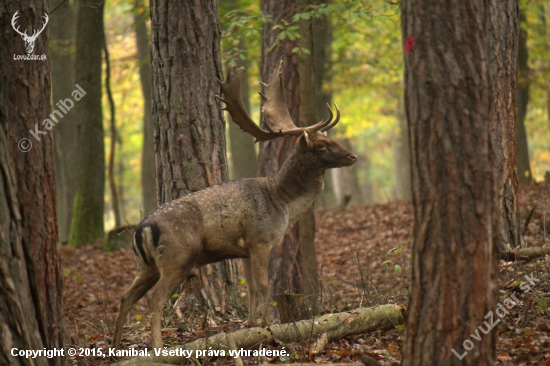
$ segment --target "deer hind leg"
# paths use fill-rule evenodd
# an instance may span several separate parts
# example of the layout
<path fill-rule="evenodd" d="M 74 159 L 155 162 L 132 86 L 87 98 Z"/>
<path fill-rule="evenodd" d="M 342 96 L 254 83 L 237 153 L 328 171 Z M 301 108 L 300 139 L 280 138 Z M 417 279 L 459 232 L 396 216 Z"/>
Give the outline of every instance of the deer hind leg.
<path fill-rule="evenodd" d="M 112 347 L 119 348 L 122 336 L 123 328 L 127 320 L 128 313 L 136 302 L 144 296 L 157 282 L 160 276 L 158 269 L 155 265 L 149 266 L 142 262 L 141 261 L 139 274 L 135 279 L 131 287 L 122 295 L 120 306 L 120 310 L 116 320 L 115 330 L 113 338 Z"/>
<path fill-rule="evenodd" d="M 153 291 L 149 294 L 148 301 L 150 313 L 151 333 L 151 343 L 153 348 L 160 348 L 163 346 L 161 330 L 161 321 L 163 308 L 168 299 L 177 291 L 180 284 L 184 282 L 189 276 L 194 267 L 194 263 L 196 256 L 190 256 L 185 259 L 174 261 L 167 265 L 161 268 L 161 276 Z"/>
<path fill-rule="evenodd" d="M 249 258 L 243 258 L 242 261 L 245 276 L 249 293 L 249 309 L 248 326 L 257 326 L 257 296 L 258 292 L 253 273 L 251 261 Z"/>

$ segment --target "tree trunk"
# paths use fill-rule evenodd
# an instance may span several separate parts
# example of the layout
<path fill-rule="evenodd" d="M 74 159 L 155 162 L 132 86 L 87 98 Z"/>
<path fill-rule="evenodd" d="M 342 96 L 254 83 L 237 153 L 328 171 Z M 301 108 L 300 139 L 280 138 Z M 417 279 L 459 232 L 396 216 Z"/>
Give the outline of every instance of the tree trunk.
<path fill-rule="evenodd" d="M 313 57 L 315 93 L 315 103 L 318 116 L 322 119 L 326 119 L 329 115 L 326 105 L 331 103 L 332 97 L 331 91 L 323 87 L 323 85 L 329 84 L 332 76 L 331 71 L 331 62 L 332 26 L 327 16 L 313 19 Z M 331 174 L 327 173 L 324 178 L 324 189 L 319 195 L 316 201 L 316 207 L 321 208 L 335 207 L 337 203 Z M 321 0 L 319 4 L 327 3 L 327 0 Z"/>
<path fill-rule="evenodd" d="M 74 111 L 64 116 L 62 123 L 57 124 L 54 131 L 55 143 L 55 152 L 57 192 L 57 206 L 59 237 L 61 243 L 66 243 L 69 238 L 72 215 L 73 204 L 77 183 L 76 165 L 77 147 L 77 125 Z M 54 105 L 61 100 L 71 97 L 71 93 L 74 89 L 74 52 L 71 51 L 75 41 L 77 12 L 72 1 L 66 1 L 51 16 L 48 26 L 51 38 L 50 42 L 51 72 Z M 50 3 L 51 11 L 56 4 Z"/>
<path fill-rule="evenodd" d="M 239 126 L 232 121 L 229 113 L 225 113 L 228 123 L 229 132 L 231 160 L 232 162 L 231 179 L 238 179 L 256 177 L 258 166 L 258 162 L 254 146 L 254 138 L 250 135 L 242 131 Z M 249 86 L 247 74 L 245 73 L 242 78 L 241 83 L 243 101 L 245 106 L 246 110 L 250 111 L 249 92 Z M 237 67 L 243 66 L 248 70 L 248 61 L 239 61 L 235 63 Z M 239 46 L 244 54 L 246 52 L 246 48 L 244 44 L 244 40 L 240 40 Z"/>
<path fill-rule="evenodd" d="M 518 174 L 516 158 L 516 102 L 517 58 L 518 43 L 516 39 L 518 32 L 517 2 L 502 2 L 494 0 L 490 4 L 489 36 L 490 46 L 489 53 L 495 99 L 496 104 L 494 109 L 491 133 L 494 157 L 494 168 L 496 175 L 496 185 L 500 214 L 499 232 L 500 238 L 500 250 L 505 251 L 515 248 L 520 245 L 520 226 L 518 212 Z"/>
<path fill-rule="evenodd" d="M 411 178 L 410 153 L 409 136 L 409 132 L 407 120 L 402 99 L 400 97 L 399 99 L 397 115 L 399 123 L 399 130 L 394 147 L 395 175 L 396 198 L 405 201 L 412 201 Z"/>
<path fill-rule="evenodd" d="M 11 356 L 12 349 L 33 350 L 63 348 L 62 306 L 61 301 L 62 279 L 57 251 L 58 239 L 56 220 L 56 204 L 54 146 L 51 128 L 42 123 L 52 111 L 49 60 L 14 60 L 14 55 L 26 55 L 23 40 L 13 32 L 4 31 L 0 37 L 0 66 L 0 173 L 0 339 L 0 365 L 62 365 L 65 361 L 64 357 L 45 358 L 41 357 L 34 359 Z M 21 29 L 36 30 L 41 29 L 48 6 L 45 0 L 27 1 L 0 5 L 0 29 L 11 29 L 10 23 L 15 12 L 19 15 L 17 22 Z M 37 37 L 33 54 L 49 56 L 47 31 Z M 44 131 L 39 140 L 31 137 L 29 130 L 37 130 Z"/>
<path fill-rule="evenodd" d="M 266 23 L 263 28 L 263 35 L 261 73 L 262 80 L 267 81 L 280 59 L 284 57 L 283 75 L 286 99 L 291 118 L 297 126 L 302 126 L 299 89 L 300 78 L 298 67 L 298 54 L 291 52 L 297 45 L 297 41 L 291 41 L 287 38 L 278 41 L 279 29 L 272 29 L 277 23 Z M 303 260 L 299 249 L 300 223 L 298 222 L 289 234 L 285 236 L 281 244 L 271 253 L 269 261 L 270 296 L 274 296 L 287 290 L 291 293 L 304 293 L 303 274 Z M 290 153 L 297 138 L 289 137 L 260 142 L 259 169 L 259 176 L 269 176 L 278 171 Z M 295 2 L 290 0 L 262 0 L 261 5 L 262 11 L 273 19 L 279 21 L 283 19 L 289 23 L 296 10 Z M 276 46 L 269 52 L 269 48 L 277 42 Z"/>
<path fill-rule="evenodd" d="M 109 187 L 112 210 L 115 222 L 115 227 L 117 228 L 122 226 L 121 219 L 121 215 L 123 215 L 119 199 L 118 188 L 115 179 L 115 167 L 116 151 L 117 145 L 121 145 L 116 126 L 116 110 L 113 96 L 111 91 L 110 72 L 110 59 L 107 41 L 104 32 L 103 47 L 105 62 L 105 87 L 109 105 L 110 115 L 109 122 L 110 144 L 107 168 L 107 176 Z"/>
<path fill-rule="evenodd" d="M 525 120 L 529 98 L 530 76 L 530 72 L 528 64 L 527 33 L 525 29 L 526 23 L 525 15 L 520 10 L 520 24 L 524 24 L 519 30 L 519 40 L 517 50 L 517 73 L 518 77 L 517 88 L 517 121 L 516 125 L 517 141 L 517 173 L 519 182 L 523 183 L 532 181 L 532 175 L 530 167 L 528 145 L 525 124 Z"/>
<path fill-rule="evenodd" d="M 149 13 L 148 7 L 143 0 L 134 0 L 134 14 L 135 32 L 137 47 L 137 57 L 139 61 L 139 67 L 141 86 L 144 101 L 143 118 L 143 143 L 141 168 L 142 198 L 144 214 L 145 215 L 157 207 L 156 183 L 155 172 L 154 127 L 151 102 L 152 100 L 152 78 L 149 46 L 150 40 L 147 28 L 146 21 Z"/>
<path fill-rule="evenodd" d="M 357 173 L 359 166 L 357 164 L 351 167 L 347 167 L 331 170 L 334 191 L 337 198 L 338 207 L 345 207 L 349 205 L 363 205 L 365 202 L 359 184 Z M 341 145 L 350 151 L 356 150 L 352 146 L 352 141 L 348 138 L 341 138 L 339 139 L 334 139 Z"/>
<path fill-rule="evenodd" d="M 300 50 L 298 62 L 298 69 L 300 77 L 299 86 L 299 92 L 301 111 L 301 117 L 303 124 L 307 126 L 312 125 L 318 122 L 318 118 L 316 107 L 313 58 L 312 56 L 314 47 L 313 42 L 313 26 L 312 19 L 300 19 L 299 30 L 301 37 L 298 43 Z M 315 204 L 313 203 L 309 210 L 298 220 L 299 230 L 299 249 L 303 262 L 303 282 L 304 294 L 306 295 L 308 307 L 313 314 L 317 314 L 319 287 L 318 269 L 315 246 L 315 216 L 314 212 Z M 300 13 L 309 10 L 308 7 L 314 3 L 310 0 L 297 0 L 296 4 Z M 310 316 L 306 312 L 303 316 Z"/>
<path fill-rule="evenodd" d="M 413 278 L 403 351 L 403 365 L 493 365 L 495 361 L 495 345 L 496 331 L 479 333 L 482 339 L 474 344 L 470 337 L 480 325 L 484 330 L 485 315 L 494 310 L 498 296 L 498 211 L 493 160 L 490 122 L 495 102 L 489 58 L 489 7 L 487 3 L 470 0 L 451 3 L 435 2 L 427 0 L 403 0 L 402 5 L 402 30 L 405 55 L 405 102 L 410 131 L 413 203 L 415 213 L 413 255 Z"/>
<path fill-rule="evenodd" d="M 152 0 L 151 5 L 152 32 L 153 114 L 155 125 L 155 146 L 157 170 L 158 203 L 164 203 L 198 190 L 220 183 L 228 178 L 225 143 L 225 126 L 219 106 L 214 96 L 221 93 L 216 78 L 222 79 L 220 52 L 221 27 L 219 22 L 217 4 L 207 0 L 180 1 Z M 203 282 L 207 288 L 203 299 L 210 308 L 223 314 L 226 310 L 226 302 L 222 294 L 234 289 L 234 265 L 232 261 L 224 261 L 200 270 Z"/>
<path fill-rule="evenodd" d="M 238 179 L 256 177 L 258 167 L 258 163 L 254 146 L 254 138 L 250 135 L 242 131 L 239 126 L 232 121 L 229 113 L 226 113 L 229 129 L 230 149 L 232 164 L 231 179 Z M 246 110 L 250 111 L 249 92 L 249 86 L 247 74 L 245 73 L 242 78 L 241 83 L 243 101 Z M 244 66 L 248 70 L 248 62 L 239 60 L 235 63 L 238 68 Z M 240 40 L 239 47 L 246 54 L 246 47 L 243 40 Z"/>
<path fill-rule="evenodd" d="M 78 247 L 88 244 L 92 244 L 104 236 L 103 216 L 104 210 L 105 158 L 102 106 L 101 102 L 102 92 L 101 86 L 103 38 L 103 17 L 104 1 L 98 0 L 91 0 L 79 8 L 77 27 L 75 74 L 76 83 L 83 89 L 86 94 L 82 99 L 75 101 L 76 116 L 78 121 L 77 134 L 77 144 L 79 153 L 77 159 L 78 184 L 74 202 L 69 245 L 73 247 Z"/>

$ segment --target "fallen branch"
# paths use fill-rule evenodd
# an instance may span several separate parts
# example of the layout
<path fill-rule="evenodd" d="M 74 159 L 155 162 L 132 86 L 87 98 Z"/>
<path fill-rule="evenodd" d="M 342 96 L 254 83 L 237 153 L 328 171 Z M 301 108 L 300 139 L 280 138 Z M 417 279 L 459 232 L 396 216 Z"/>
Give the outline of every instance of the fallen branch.
<path fill-rule="evenodd" d="M 192 352 L 192 356 L 196 357 L 197 351 L 218 350 L 224 350 L 225 356 L 229 356 L 228 350 L 236 348 L 248 350 L 257 348 L 258 344 L 295 343 L 315 340 L 325 333 L 328 339 L 336 339 L 355 334 L 360 334 L 377 330 L 391 328 L 403 323 L 403 314 L 405 307 L 398 305 L 383 305 L 378 307 L 366 308 L 359 308 L 353 311 L 329 314 L 311 320 L 303 320 L 288 324 L 274 325 L 267 328 L 254 327 L 240 330 L 230 333 L 221 333 L 208 338 L 202 338 L 188 344 L 169 348 L 174 354 L 179 352 L 179 355 L 155 356 L 135 358 L 118 363 L 118 365 L 129 365 L 153 363 L 178 364 L 187 361 L 187 357 L 182 355 L 183 351 Z M 149 353 L 154 354 L 154 350 Z"/>
<path fill-rule="evenodd" d="M 550 245 L 545 247 L 537 247 L 519 248 L 511 251 L 501 252 L 500 259 L 508 261 L 525 260 L 529 260 L 537 257 L 546 255 L 550 255 Z"/>

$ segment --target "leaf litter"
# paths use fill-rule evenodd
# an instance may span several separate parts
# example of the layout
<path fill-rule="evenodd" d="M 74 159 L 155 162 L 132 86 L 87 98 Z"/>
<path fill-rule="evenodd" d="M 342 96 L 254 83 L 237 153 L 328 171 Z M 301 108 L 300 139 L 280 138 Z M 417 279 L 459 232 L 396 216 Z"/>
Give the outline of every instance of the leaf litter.
<path fill-rule="evenodd" d="M 316 213 L 316 248 L 320 275 L 322 312 L 337 312 L 389 303 L 407 304 L 411 270 L 411 251 L 414 218 L 412 203 L 391 202 L 386 204 L 323 210 Z M 112 252 L 104 252 L 99 244 L 80 248 L 61 248 L 61 262 L 64 278 L 63 302 L 65 327 L 69 346 L 108 349 L 110 343 L 121 295 L 132 282 L 137 271 L 133 251 L 125 248 Z M 514 291 L 520 291 L 519 286 L 525 275 L 532 275 L 542 280 L 502 320 L 497 329 L 496 365 L 550 365 L 550 257 L 546 256 L 529 261 L 500 262 L 500 303 Z M 385 365 L 399 365 L 402 356 L 401 349 L 404 334 L 403 327 L 352 336 L 329 341 L 320 353 L 312 352 L 314 342 L 286 345 L 291 355 L 286 358 L 266 358 L 242 357 L 244 365 L 256 365 L 260 362 L 279 363 L 313 362 L 318 363 L 359 362 L 352 352 L 358 350 Z M 191 294 L 184 302 L 173 298 L 165 308 L 163 323 L 163 339 L 166 346 L 179 345 L 222 332 L 231 332 L 245 327 L 244 319 L 235 315 L 223 317 L 207 312 Z M 519 201 L 520 222 L 525 246 L 550 245 L 550 182 L 520 184 Z M 148 349 L 150 331 L 146 298 L 142 298 L 133 308 L 124 331 L 123 348 Z M 99 365 L 113 363 L 113 359 L 90 356 L 85 358 L 70 357 L 68 365 Z M 199 360 L 204 365 L 234 365 L 233 359 L 228 357 L 208 358 Z M 243 281 L 238 286 L 244 303 L 248 303 L 246 286 Z"/>

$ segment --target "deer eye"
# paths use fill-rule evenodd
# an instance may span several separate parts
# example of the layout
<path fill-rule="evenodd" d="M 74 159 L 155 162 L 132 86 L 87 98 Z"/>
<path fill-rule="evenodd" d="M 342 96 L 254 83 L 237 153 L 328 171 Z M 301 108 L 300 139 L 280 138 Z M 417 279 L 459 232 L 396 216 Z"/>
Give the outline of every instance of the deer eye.
<path fill-rule="evenodd" d="M 321 142 L 319 144 L 318 142 L 316 146 L 318 150 L 326 150 L 326 148 L 327 148 L 325 143 Z"/>

